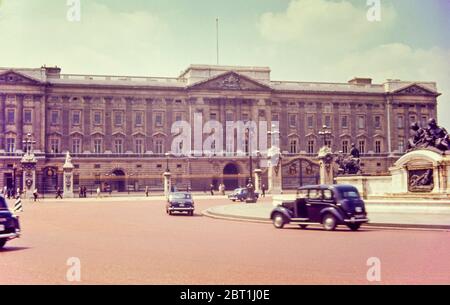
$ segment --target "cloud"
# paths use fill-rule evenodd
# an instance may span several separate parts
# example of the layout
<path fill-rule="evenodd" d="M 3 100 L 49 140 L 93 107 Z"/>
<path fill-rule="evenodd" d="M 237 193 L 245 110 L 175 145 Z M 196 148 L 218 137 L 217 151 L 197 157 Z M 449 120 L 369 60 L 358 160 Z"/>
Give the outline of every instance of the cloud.
<path fill-rule="evenodd" d="M 265 39 L 275 42 L 295 42 L 307 45 L 317 45 L 332 46 L 337 44 L 340 47 L 350 47 L 361 43 L 368 40 L 375 41 L 378 37 L 382 37 L 384 31 L 392 25 L 396 15 L 395 10 L 389 5 L 383 3 L 381 14 L 382 18 L 381 22 L 369 22 L 367 19 L 367 13 L 368 7 L 358 7 L 348 1 L 341 1 L 337 2 L 325 0 L 294 0 L 290 2 L 286 11 L 278 13 L 270 12 L 265 13 L 260 16 L 258 27 L 261 34 Z"/>
<path fill-rule="evenodd" d="M 355 76 L 365 76 L 372 77 L 376 82 L 380 83 L 388 79 L 399 79 L 409 81 L 437 81 L 438 91 L 443 94 L 438 99 L 438 109 L 439 119 L 444 126 L 450 126 L 450 96 L 450 49 L 435 47 L 427 49 L 416 49 L 404 43 L 392 43 L 382 45 L 362 51 L 352 53 L 330 65 L 322 68 L 320 73 L 339 79 L 345 78 L 348 79 Z"/>
<path fill-rule="evenodd" d="M 81 22 L 70 22 L 67 18 L 67 12 L 70 7 L 66 5 L 66 1 L 46 0 L 44 5 L 41 1 L 33 1 L 15 0 L 13 1 L 4 1 L 1 8 L 0 29 L 0 36 L 7 46 L 0 48 L 0 66 L 18 66 L 35 67 L 43 64 L 52 65 L 64 63 L 64 68 L 70 71 L 98 73 L 129 73 L 131 65 L 137 67 L 137 71 L 153 60 L 158 60 L 161 53 L 161 42 L 163 38 L 169 31 L 168 26 L 158 16 L 147 11 L 115 11 L 108 6 L 92 1 L 81 0 Z"/>

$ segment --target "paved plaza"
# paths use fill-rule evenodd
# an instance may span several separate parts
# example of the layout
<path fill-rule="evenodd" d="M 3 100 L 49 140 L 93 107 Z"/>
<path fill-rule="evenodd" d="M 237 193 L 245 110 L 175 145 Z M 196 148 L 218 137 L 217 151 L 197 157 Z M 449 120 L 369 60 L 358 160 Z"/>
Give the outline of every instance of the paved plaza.
<path fill-rule="evenodd" d="M 449 232 L 442 230 L 401 230 L 371 227 L 364 227 L 358 232 L 351 232 L 346 227 L 333 232 L 326 232 L 317 227 L 301 230 L 293 226 L 279 231 L 268 223 L 257 223 L 216 219 L 202 215 L 202 211 L 219 206 L 229 205 L 230 201 L 220 196 L 213 197 L 202 194 L 195 194 L 196 212 L 194 217 L 184 216 L 168 216 L 165 212 L 165 202 L 163 197 L 121 197 L 54 200 L 46 198 L 36 204 L 24 199 L 24 212 L 20 214 L 22 226 L 22 238 L 11 241 L 0 253 L 0 284 L 74 284 L 67 281 L 68 258 L 78 258 L 81 264 L 81 284 L 282 284 L 331 283 L 367 284 L 368 259 L 374 257 L 379 258 L 381 265 L 381 284 L 427 283 L 450 284 Z M 267 198 L 257 205 L 270 206 L 271 199 Z"/>

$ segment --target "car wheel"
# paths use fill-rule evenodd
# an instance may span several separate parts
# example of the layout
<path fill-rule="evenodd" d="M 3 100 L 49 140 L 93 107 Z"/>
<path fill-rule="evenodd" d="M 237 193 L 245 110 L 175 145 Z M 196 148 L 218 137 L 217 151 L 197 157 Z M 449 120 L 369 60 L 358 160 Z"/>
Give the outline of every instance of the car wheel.
<path fill-rule="evenodd" d="M 237 200 L 233 199 L 232 198 L 232 202 L 235 202 Z"/>
<path fill-rule="evenodd" d="M 189 215 L 192 216 L 194 216 L 194 211 L 190 211 Z"/>
<path fill-rule="evenodd" d="M 306 229 L 308 226 L 309 225 L 305 225 L 301 224 L 298 226 L 302 229 Z"/>
<path fill-rule="evenodd" d="M 348 224 L 348 226 L 352 231 L 356 231 L 360 228 L 361 224 L 360 223 L 357 223 L 353 224 Z"/>
<path fill-rule="evenodd" d="M 244 198 L 242 198 L 238 199 L 242 202 L 244 202 Z"/>
<path fill-rule="evenodd" d="M 168 214 L 171 215 L 172 215 L 173 212 L 172 211 L 168 211 Z"/>
<path fill-rule="evenodd" d="M 332 231 L 336 229 L 337 225 L 337 221 L 335 216 L 331 214 L 327 214 L 323 217 L 322 224 L 325 230 L 330 231 Z"/>
<path fill-rule="evenodd" d="M 7 240 L 5 239 L 0 239 L 0 249 L 2 249 L 6 243 Z"/>
<path fill-rule="evenodd" d="M 273 217 L 273 225 L 278 229 L 282 229 L 286 223 L 285 216 L 280 213 L 276 213 Z"/>

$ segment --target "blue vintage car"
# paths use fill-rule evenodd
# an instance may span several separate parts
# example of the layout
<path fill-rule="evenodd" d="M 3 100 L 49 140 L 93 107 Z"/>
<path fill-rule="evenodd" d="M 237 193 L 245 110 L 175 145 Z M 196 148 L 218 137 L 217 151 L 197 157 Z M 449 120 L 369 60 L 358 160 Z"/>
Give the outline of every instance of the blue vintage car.
<path fill-rule="evenodd" d="M 293 201 L 287 201 L 276 207 L 271 214 L 271 218 L 275 227 L 280 228 L 287 224 L 297 224 L 303 229 L 312 224 L 322 224 L 325 230 L 332 231 L 339 225 L 345 225 L 354 231 L 358 230 L 362 224 L 370 221 L 368 220 L 364 202 L 361 198 L 358 191 L 354 186 L 348 185 L 313 185 L 299 188 L 297 192 L 297 199 Z"/>
<path fill-rule="evenodd" d="M 3 248 L 7 241 L 16 238 L 20 237 L 20 227 L 19 220 L 18 216 L 13 215 L 9 209 L 7 205 L 6 201 L 4 197 L 0 195 L 0 249 Z"/>
<path fill-rule="evenodd" d="M 228 195 L 228 198 L 232 200 L 233 202 L 237 201 L 241 201 L 242 202 L 246 200 L 248 192 L 247 188 L 236 188 L 232 193 Z M 259 193 L 257 192 L 255 192 L 255 196 L 257 200 L 259 197 Z"/>

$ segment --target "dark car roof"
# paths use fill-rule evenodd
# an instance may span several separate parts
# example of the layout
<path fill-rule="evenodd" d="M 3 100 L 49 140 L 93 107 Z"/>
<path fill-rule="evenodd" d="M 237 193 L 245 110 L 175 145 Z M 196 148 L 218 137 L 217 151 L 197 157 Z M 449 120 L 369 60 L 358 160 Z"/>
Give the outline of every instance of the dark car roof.
<path fill-rule="evenodd" d="M 356 187 L 352 185 L 347 185 L 344 184 L 340 185 L 311 185 L 299 187 L 298 190 L 318 189 L 324 190 L 326 189 L 339 191 L 350 190 L 357 190 L 357 188 Z"/>

